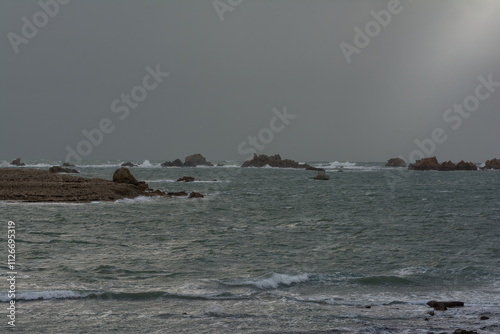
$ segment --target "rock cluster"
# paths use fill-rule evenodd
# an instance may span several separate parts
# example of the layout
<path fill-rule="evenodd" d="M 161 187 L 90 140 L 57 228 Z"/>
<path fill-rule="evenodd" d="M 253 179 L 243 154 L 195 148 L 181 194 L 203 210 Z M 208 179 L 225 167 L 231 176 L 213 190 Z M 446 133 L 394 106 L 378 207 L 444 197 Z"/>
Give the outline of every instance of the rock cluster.
<path fill-rule="evenodd" d="M 21 162 L 21 160 L 22 159 L 18 158 L 14 160 L 9 164 L 16 166 L 25 166 L 26 164 Z"/>
<path fill-rule="evenodd" d="M 393 158 L 389 159 L 385 166 L 388 167 L 406 167 L 406 163 L 403 159 L 399 158 Z"/>
<path fill-rule="evenodd" d="M 179 159 L 177 159 L 173 161 L 167 161 L 161 164 L 162 167 L 186 167 L 207 166 L 213 166 L 213 164 L 207 161 L 205 157 L 204 157 L 200 154 L 192 154 L 194 155 L 187 156 L 185 159 L 184 163 Z"/>
<path fill-rule="evenodd" d="M 181 178 L 177 179 L 176 183 L 177 182 L 192 182 L 196 179 L 193 177 L 188 176 L 184 176 Z"/>
<path fill-rule="evenodd" d="M 495 159 L 497 158 L 489 160 L 488 159 L 485 163 L 485 165 L 484 169 L 500 169 L 500 159 Z"/>
<path fill-rule="evenodd" d="M 267 165 L 272 167 L 285 168 L 305 168 L 312 167 L 307 164 L 300 164 L 294 160 L 286 159 L 282 159 L 279 154 L 268 156 L 264 154 L 258 155 L 254 153 L 253 159 L 248 160 L 243 163 L 242 167 L 263 167 Z"/>
<path fill-rule="evenodd" d="M 453 162 L 449 161 L 444 162 L 440 164 L 439 163 L 436 157 L 432 157 L 428 158 L 425 158 L 418 160 L 414 163 L 410 164 L 408 167 L 409 170 L 432 170 L 445 171 L 468 170 L 477 170 L 477 166 L 471 162 L 460 161 L 458 164 L 454 164 Z"/>

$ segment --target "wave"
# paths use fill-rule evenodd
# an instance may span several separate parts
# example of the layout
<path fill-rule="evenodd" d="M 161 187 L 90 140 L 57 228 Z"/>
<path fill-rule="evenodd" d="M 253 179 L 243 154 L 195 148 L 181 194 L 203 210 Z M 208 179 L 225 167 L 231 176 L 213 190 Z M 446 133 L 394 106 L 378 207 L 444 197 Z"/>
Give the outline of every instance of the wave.
<path fill-rule="evenodd" d="M 248 285 L 256 287 L 260 289 L 275 289 L 282 285 L 289 286 L 293 284 L 304 282 L 309 280 L 310 276 L 309 274 L 291 275 L 273 273 L 270 277 L 261 279 L 248 280 L 237 282 L 226 282 L 222 284 L 233 286 L 248 286 Z"/>
<path fill-rule="evenodd" d="M 156 198 L 159 198 L 160 196 L 149 197 L 145 196 L 138 196 L 138 197 L 130 199 L 131 198 L 128 198 L 117 200 L 113 203 L 138 203 L 151 201 Z"/>

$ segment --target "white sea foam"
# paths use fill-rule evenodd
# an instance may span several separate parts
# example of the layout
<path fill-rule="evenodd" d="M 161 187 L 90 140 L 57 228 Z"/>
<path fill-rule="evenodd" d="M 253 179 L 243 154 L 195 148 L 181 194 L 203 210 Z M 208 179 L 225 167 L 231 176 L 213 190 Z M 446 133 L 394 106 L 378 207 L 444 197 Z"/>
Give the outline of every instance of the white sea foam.
<path fill-rule="evenodd" d="M 27 301 L 36 300 L 59 299 L 78 298 L 84 298 L 92 294 L 92 292 L 81 292 L 70 290 L 49 290 L 45 291 L 22 291 L 16 293 L 16 300 L 23 300 Z M 9 302 L 10 300 L 7 293 L 0 293 L 0 302 Z"/>
<path fill-rule="evenodd" d="M 270 278 L 264 278 L 266 279 L 247 281 L 243 282 L 243 284 L 248 285 L 253 285 L 261 289 L 266 289 L 271 288 L 276 289 L 280 285 L 286 285 L 288 286 L 292 284 L 307 281 L 309 278 L 309 274 L 304 274 L 292 276 L 291 275 L 281 274 L 274 273 Z"/>
<path fill-rule="evenodd" d="M 138 196 L 138 197 L 131 199 L 128 198 L 117 200 L 113 203 L 134 203 L 145 202 L 153 200 L 154 198 L 158 198 L 158 196 L 152 197 L 142 196 Z"/>

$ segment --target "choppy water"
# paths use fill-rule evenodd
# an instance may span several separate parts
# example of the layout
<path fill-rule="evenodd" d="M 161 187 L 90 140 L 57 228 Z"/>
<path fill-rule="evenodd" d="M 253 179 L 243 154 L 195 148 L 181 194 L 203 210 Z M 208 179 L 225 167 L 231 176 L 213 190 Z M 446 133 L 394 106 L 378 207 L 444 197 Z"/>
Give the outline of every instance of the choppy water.
<path fill-rule="evenodd" d="M 147 181 L 152 188 L 168 191 L 199 191 L 207 196 L 202 199 L 172 198 L 141 198 L 108 203 L 76 204 L 42 204 L 0 203 L 3 224 L 2 243 L 6 245 L 7 220 L 16 221 L 17 253 L 17 314 L 15 331 L 31 333 L 95 333 L 99 332 L 184 333 L 282 333 L 335 330 L 339 333 L 402 333 L 453 332 L 455 328 L 474 329 L 482 333 L 500 333 L 500 176 L 498 172 L 421 172 L 385 168 L 376 163 L 323 163 L 331 177 L 330 181 L 314 181 L 310 171 L 267 168 L 236 169 L 237 162 L 227 162 L 229 167 L 184 169 L 178 168 L 160 168 L 158 163 L 147 162 L 131 170 L 138 179 Z M 81 176 L 111 178 L 117 162 L 94 162 L 78 167 Z M 431 299 L 462 300 L 467 306 L 429 315 L 430 308 L 425 303 Z M 7 283 L 0 284 L 0 315 L 2 332 L 7 329 Z M 186 174 L 204 182 L 175 184 L 175 179 Z M 0 264 L 0 279 L 6 281 L 6 260 Z M 344 173 L 338 173 L 336 167 L 344 165 Z M 480 315 L 487 315 L 490 320 L 480 321 Z M 38 168 L 46 164 L 32 163 Z"/>

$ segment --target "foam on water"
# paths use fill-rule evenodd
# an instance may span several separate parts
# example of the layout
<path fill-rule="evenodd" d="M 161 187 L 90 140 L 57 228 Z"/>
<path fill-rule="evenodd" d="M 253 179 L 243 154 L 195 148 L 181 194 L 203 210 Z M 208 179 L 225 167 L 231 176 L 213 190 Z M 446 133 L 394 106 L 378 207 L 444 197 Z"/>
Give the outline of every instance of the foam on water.
<path fill-rule="evenodd" d="M 144 202 L 151 201 L 156 198 L 159 198 L 159 196 L 150 197 L 144 196 L 138 196 L 138 197 L 131 199 L 128 198 L 117 200 L 113 203 L 139 203 Z"/>
<path fill-rule="evenodd" d="M 59 299 L 65 299 L 84 298 L 94 293 L 90 291 L 86 292 L 69 290 L 49 290 L 45 291 L 23 291 L 16 293 L 16 300 L 20 300 L 29 301 L 36 300 Z M 7 293 L 0 293 L 0 302 L 9 302 L 10 300 Z"/>
<path fill-rule="evenodd" d="M 309 274 L 291 275 L 273 273 L 271 277 L 258 280 L 251 280 L 245 281 L 240 283 L 240 285 L 252 285 L 261 289 L 267 289 L 271 288 L 274 289 L 278 288 L 280 285 L 284 285 L 289 286 L 295 283 L 305 282 L 309 280 Z"/>

